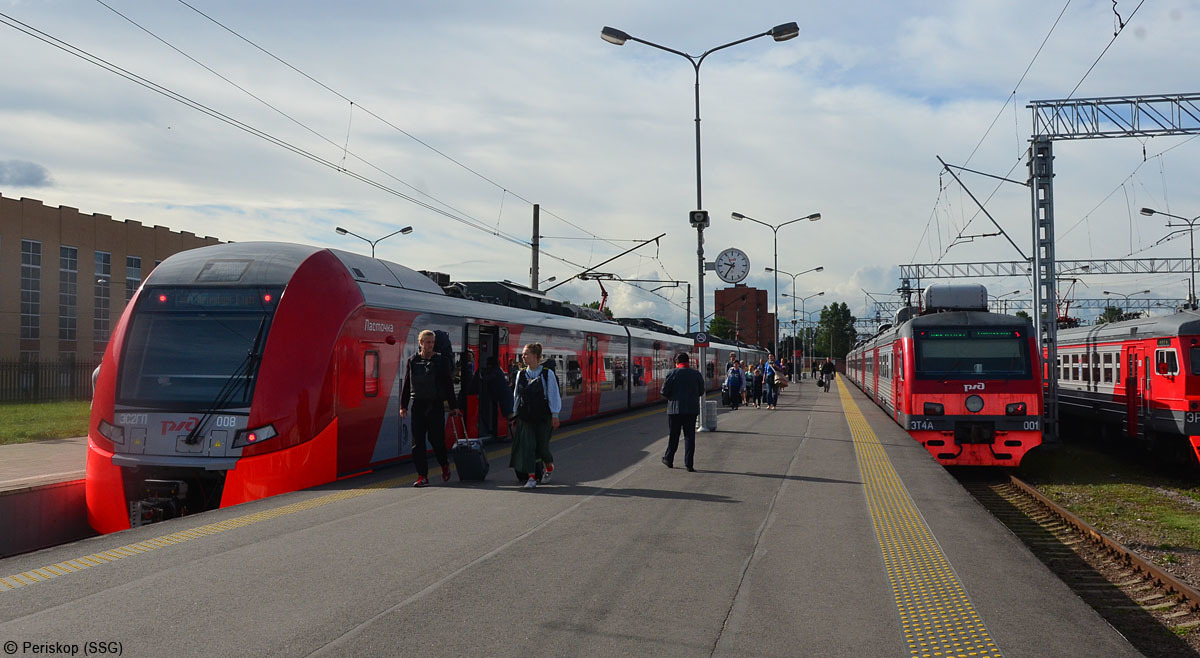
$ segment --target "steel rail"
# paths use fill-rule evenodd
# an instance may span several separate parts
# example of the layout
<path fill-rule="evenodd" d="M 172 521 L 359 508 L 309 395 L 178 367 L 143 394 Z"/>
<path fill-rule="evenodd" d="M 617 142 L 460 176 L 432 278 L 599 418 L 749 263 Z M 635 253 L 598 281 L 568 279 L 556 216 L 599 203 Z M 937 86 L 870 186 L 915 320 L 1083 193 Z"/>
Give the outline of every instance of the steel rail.
<path fill-rule="evenodd" d="M 1009 473 L 1011 483 L 1086 536 L 1126 562 L 1133 568 L 1144 573 L 1158 585 L 1180 597 L 1192 611 L 1200 611 L 1200 592 L 1150 562 L 1145 560 L 1123 545 L 1109 537 L 1072 513 L 1048 498 L 1036 489 Z"/>

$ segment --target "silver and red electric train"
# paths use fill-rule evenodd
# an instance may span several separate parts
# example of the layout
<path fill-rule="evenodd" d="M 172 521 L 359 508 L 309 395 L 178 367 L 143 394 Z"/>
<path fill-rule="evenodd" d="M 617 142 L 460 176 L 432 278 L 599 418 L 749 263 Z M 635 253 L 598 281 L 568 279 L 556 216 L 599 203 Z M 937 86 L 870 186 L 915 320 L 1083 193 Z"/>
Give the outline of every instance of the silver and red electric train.
<path fill-rule="evenodd" d="M 981 285 L 932 285 L 927 289 L 925 313 L 912 317 L 898 316 L 898 321 L 855 348 L 846 358 L 846 373 L 851 380 L 943 465 L 1017 466 L 1028 451 L 1041 444 L 1042 382 L 1039 353 L 1031 324 L 1024 318 L 987 312 L 987 290 Z"/>
<path fill-rule="evenodd" d="M 1149 446 L 1194 464 L 1200 456 L 1200 312 L 1181 311 L 1173 314 L 1058 331 L 1058 401 L 1065 428 L 1067 423 L 1134 440 L 1145 440 Z"/>
<path fill-rule="evenodd" d="M 177 253 L 157 266 L 131 300 L 113 333 L 96 379 L 86 470 L 88 522 L 99 532 L 111 532 L 188 513 L 227 506 L 326 483 L 408 458 L 411 448 L 407 426 L 397 415 L 403 361 L 418 349 L 417 334 L 425 328 L 448 333 L 455 353 L 455 387 L 461 387 L 475 367 L 493 356 L 511 372 L 525 343 L 541 342 L 546 356 L 554 359 L 563 393 L 563 422 L 574 422 L 659 401 L 661 384 L 679 350 L 698 354 L 691 337 L 474 301 L 445 294 L 429 277 L 401 265 L 337 250 L 282 243 L 233 243 Z M 767 356 L 761 350 L 713 342 L 705 372 L 710 390 L 718 388 L 724 373 L 714 371 L 732 353 L 755 360 Z M 507 433 L 506 426 L 481 408 L 476 394 L 467 395 L 467 432 L 473 437 Z"/>

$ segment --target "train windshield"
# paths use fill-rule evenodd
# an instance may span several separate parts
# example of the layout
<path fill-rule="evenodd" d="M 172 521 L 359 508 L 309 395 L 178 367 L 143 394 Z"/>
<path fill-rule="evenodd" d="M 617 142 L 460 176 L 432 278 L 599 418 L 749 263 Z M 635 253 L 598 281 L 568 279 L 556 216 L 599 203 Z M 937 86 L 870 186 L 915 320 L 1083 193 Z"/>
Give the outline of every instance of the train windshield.
<path fill-rule="evenodd" d="M 118 381 L 118 403 L 156 406 L 203 405 L 209 408 L 232 408 L 249 406 L 254 382 L 269 327 L 281 291 L 276 289 L 186 289 L 145 289 L 132 316 L 125 341 Z"/>
<path fill-rule="evenodd" d="M 999 329 L 944 328 L 940 329 L 922 329 L 914 332 L 916 356 L 916 378 L 941 380 L 1018 379 L 1031 377 L 1031 367 L 1027 338 L 1023 329 Z"/>

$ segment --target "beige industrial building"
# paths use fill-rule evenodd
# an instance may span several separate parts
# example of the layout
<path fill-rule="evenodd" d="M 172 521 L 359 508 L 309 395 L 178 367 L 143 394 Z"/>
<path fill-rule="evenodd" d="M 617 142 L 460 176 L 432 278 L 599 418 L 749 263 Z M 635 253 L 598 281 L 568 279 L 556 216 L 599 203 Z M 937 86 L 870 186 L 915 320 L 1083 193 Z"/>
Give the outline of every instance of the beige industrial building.
<path fill-rule="evenodd" d="M 40 362 L 66 365 L 98 362 L 128 300 L 155 265 L 176 252 L 219 243 L 218 238 L 197 236 L 189 232 L 175 232 L 163 226 L 146 226 L 135 220 L 118 221 L 101 214 L 83 214 L 74 208 L 45 206 L 40 200 L 7 198 L 0 194 L 0 361 Z"/>

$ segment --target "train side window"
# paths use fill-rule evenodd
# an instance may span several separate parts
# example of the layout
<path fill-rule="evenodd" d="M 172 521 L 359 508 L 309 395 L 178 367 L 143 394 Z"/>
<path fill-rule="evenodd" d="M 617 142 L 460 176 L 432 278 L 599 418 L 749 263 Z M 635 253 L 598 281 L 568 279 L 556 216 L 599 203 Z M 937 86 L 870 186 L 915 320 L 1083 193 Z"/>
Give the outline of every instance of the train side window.
<path fill-rule="evenodd" d="M 1121 357 L 1119 352 L 1114 355 L 1114 375 L 1116 383 L 1121 381 Z"/>
<path fill-rule="evenodd" d="M 573 355 L 568 357 L 566 367 L 566 393 L 571 394 L 575 394 L 582 391 L 584 378 L 583 371 L 577 357 Z"/>
<path fill-rule="evenodd" d="M 1079 380 L 1079 354 L 1072 354 L 1070 358 L 1070 373 L 1068 379 L 1075 381 Z"/>
<path fill-rule="evenodd" d="M 364 354 L 364 397 L 374 397 L 378 395 L 379 391 L 379 355 L 378 351 L 366 351 Z"/>
<path fill-rule="evenodd" d="M 1155 352 L 1156 373 L 1162 375 L 1173 375 L 1178 374 L 1179 370 L 1177 357 L 1174 349 L 1160 349 Z"/>
<path fill-rule="evenodd" d="M 1113 355 L 1110 353 L 1106 353 L 1102 355 L 1103 371 L 1103 383 L 1113 383 Z"/>
<path fill-rule="evenodd" d="M 1101 369 L 1100 360 L 1100 356 L 1098 352 L 1091 352 L 1091 382 L 1096 383 L 1100 382 Z"/>

